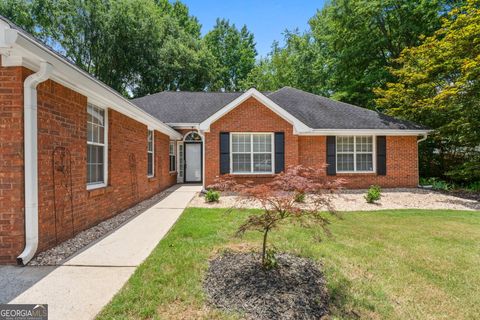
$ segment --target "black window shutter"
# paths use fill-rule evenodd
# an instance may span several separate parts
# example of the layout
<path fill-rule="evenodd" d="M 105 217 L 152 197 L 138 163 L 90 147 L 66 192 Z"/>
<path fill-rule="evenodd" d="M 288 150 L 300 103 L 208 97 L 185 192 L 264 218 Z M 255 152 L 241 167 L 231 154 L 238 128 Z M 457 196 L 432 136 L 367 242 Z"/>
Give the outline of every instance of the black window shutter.
<path fill-rule="evenodd" d="M 376 139 L 377 149 L 376 147 L 377 155 L 377 174 L 380 175 L 386 175 L 386 136 L 377 136 Z"/>
<path fill-rule="evenodd" d="M 230 172 L 230 142 L 229 133 L 227 132 L 221 132 L 220 135 L 220 174 L 229 174 Z"/>
<path fill-rule="evenodd" d="M 334 136 L 327 136 L 327 166 L 327 175 L 336 175 L 336 137 Z"/>
<path fill-rule="evenodd" d="M 276 132 L 275 135 L 275 142 L 274 140 L 275 146 L 275 173 L 279 173 L 285 170 L 285 143 L 284 132 Z"/>

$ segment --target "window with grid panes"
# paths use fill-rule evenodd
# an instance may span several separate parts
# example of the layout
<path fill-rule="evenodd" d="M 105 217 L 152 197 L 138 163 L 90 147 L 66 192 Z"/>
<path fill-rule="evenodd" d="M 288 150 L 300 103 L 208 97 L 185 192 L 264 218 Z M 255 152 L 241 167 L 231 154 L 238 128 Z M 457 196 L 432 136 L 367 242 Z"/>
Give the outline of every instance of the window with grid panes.
<path fill-rule="evenodd" d="M 337 172 L 373 172 L 373 136 L 336 136 L 336 160 Z"/>
<path fill-rule="evenodd" d="M 92 186 L 106 184 L 105 170 L 106 162 L 105 156 L 106 140 L 106 131 L 105 110 L 91 104 L 88 104 L 87 109 L 87 185 Z"/>
<path fill-rule="evenodd" d="M 231 147 L 232 173 L 273 173 L 273 133 L 231 133 Z"/>

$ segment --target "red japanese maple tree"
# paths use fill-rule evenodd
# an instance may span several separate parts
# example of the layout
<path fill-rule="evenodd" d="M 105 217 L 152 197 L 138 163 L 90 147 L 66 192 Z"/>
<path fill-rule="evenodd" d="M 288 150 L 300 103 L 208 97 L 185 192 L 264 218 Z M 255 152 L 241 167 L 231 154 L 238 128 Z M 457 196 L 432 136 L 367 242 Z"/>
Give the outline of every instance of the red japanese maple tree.
<path fill-rule="evenodd" d="M 208 187 L 221 191 L 235 192 L 239 198 L 233 208 L 241 208 L 245 202 L 254 201 L 260 204 L 262 210 L 251 214 L 239 228 L 237 234 L 241 235 L 248 230 L 257 230 L 263 233 L 262 253 L 261 255 L 263 267 L 268 267 L 266 259 L 267 249 L 267 240 L 269 232 L 283 223 L 291 223 L 300 222 L 303 227 L 319 226 L 325 233 L 330 234 L 328 227 L 330 221 L 324 211 L 328 212 L 332 215 L 338 215 L 332 203 L 333 195 L 339 191 L 343 182 L 342 178 L 331 181 L 327 180 L 325 173 L 325 167 L 317 168 L 298 166 L 291 166 L 285 171 L 275 176 L 271 182 L 256 185 L 251 182 L 237 183 L 234 176 L 226 175 L 218 178 L 214 184 Z M 300 203 L 296 200 L 299 193 L 307 194 L 306 203 Z"/>

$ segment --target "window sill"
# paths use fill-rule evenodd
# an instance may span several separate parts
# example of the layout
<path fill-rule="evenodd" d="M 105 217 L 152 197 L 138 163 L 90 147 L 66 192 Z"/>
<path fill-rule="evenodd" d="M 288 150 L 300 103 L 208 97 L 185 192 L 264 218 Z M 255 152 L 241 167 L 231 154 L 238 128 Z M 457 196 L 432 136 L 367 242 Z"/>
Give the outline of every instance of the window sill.
<path fill-rule="evenodd" d="M 177 172 L 175 171 L 170 171 L 169 174 L 172 175 L 177 174 Z"/>
<path fill-rule="evenodd" d="M 112 191 L 113 187 L 109 186 L 103 185 L 105 186 L 101 186 L 91 189 L 87 189 L 89 198 L 98 196 L 103 195 Z"/>
<path fill-rule="evenodd" d="M 105 188 L 107 185 L 104 183 L 98 183 L 96 184 L 87 184 L 86 188 L 88 191 L 97 190 L 95 189 Z"/>
<path fill-rule="evenodd" d="M 154 176 L 149 176 L 147 177 L 149 182 L 157 181 L 158 179 L 158 177 Z"/>
<path fill-rule="evenodd" d="M 365 172 L 338 172 L 337 170 L 336 174 L 339 175 L 349 176 L 362 175 L 377 175 L 377 173 L 373 171 Z"/>
<path fill-rule="evenodd" d="M 277 175 L 274 173 L 230 173 L 230 175 L 237 177 L 273 177 Z"/>

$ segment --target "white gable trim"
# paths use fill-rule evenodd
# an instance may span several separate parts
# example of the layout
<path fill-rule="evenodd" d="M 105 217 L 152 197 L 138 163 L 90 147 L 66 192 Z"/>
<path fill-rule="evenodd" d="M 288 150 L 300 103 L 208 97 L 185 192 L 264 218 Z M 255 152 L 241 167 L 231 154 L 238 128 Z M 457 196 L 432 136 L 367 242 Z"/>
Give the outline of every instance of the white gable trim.
<path fill-rule="evenodd" d="M 205 132 L 209 132 L 211 124 L 218 120 L 234 109 L 249 98 L 253 97 L 289 123 L 293 125 L 293 130 L 295 134 L 312 131 L 309 127 L 282 108 L 275 103 L 266 96 L 254 88 L 251 88 L 240 96 L 228 104 L 211 116 L 199 124 L 199 130 Z"/>

